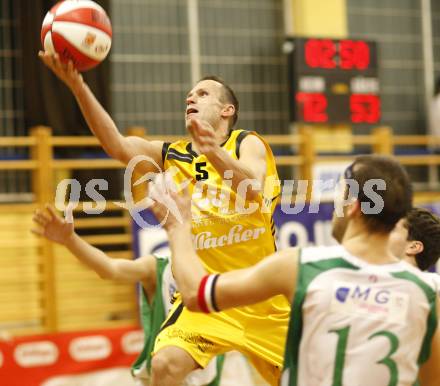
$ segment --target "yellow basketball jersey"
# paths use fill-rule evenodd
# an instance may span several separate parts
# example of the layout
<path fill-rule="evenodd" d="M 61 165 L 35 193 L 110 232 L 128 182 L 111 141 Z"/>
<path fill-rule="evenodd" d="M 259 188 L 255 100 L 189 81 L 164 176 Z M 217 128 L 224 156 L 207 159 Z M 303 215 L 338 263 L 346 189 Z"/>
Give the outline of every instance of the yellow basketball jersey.
<path fill-rule="evenodd" d="M 274 158 L 270 147 L 255 133 L 242 130 L 234 130 L 222 147 L 233 159 L 239 159 L 240 144 L 247 135 L 257 135 L 266 147 L 266 177 L 263 192 L 255 202 L 240 200 L 240 196 L 231 189 L 231 175 L 220 175 L 206 157 L 194 152 L 189 141 L 178 141 L 171 144 L 164 144 L 163 153 L 164 166 L 178 184 L 187 185 L 192 196 L 193 221 L 192 225 L 193 239 L 198 254 L 207 270 L 212 273 L 228 271 L 252 266 L 275 251 L 275 231 L 272 215 L 280 194 L 280 188 Z M 216 343 L 214 336 L 227 336 L 228 343 L 246 353 L 266 378 L 276 379 L 278 373 L 276 367 L 281 368 L 290 311 L 290 305 L 284 296 L 279 295 L 262 302 L 249 306 L 230 309 L 215 314 L 205 315 L 184 311 L 177 321 L 176 328 L 202 335 L 206 333 L 209 339 Z M 162 337 L 154 350 L 171 343 L 176 344 L 175 331 L 170 327 L 162 332 L 172 337 Z M 202 364 L 203 355 L 198 351 L 188 351 Z M 178 346 L 189 348 L 188 343 L 181 341 Z M 251 210 L 254 205 L 259 207 L 255 210 Z"/>
<path fill-rule="evenodd" d="M 209 272 L 223 272 L 248 267 L 255 264 L 262 259 L 275 251 L 274 235 L 275 231 L 272 215 L 280 192 L 280 188 L 274 158 L 270 148 L 261 137 L 259 137 L 266 147 L 266 180 L 264 189 L 258 200 L 253 202 L 241 200 L 231 188 L 231 175 L 221 176 L 210 163 L 205 155 L 200 155 L 193 151 L 191 143 L 187 141 L 180 141 L 164 145 L 164 167 L 173 177 L 176 182 L 181 185 L 187 184 L 192 197 L 193 229 L 194 244 L 198 254 Z M 221 146 L 233 159 L 238 159 L 240 143 L 248 135 L 258 135 L 244 130 L 233 130 L 227 141 Z"/>

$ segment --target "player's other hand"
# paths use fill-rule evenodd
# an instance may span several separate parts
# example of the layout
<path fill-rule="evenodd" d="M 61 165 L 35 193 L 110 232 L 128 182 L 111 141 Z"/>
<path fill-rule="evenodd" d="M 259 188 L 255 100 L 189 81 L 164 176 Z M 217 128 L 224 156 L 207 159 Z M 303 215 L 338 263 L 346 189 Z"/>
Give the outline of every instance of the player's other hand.
<path fill-rule="evenodd" d="M 191 123 L 188 129 L 192 138 L 198 149 L 204 155 L 208 156 L 217 150 L 219 146 L 217 142 L 216 135 L 215 131 L 209 123 L 195 118 L 191 118 Z"/>
<path fill-rule="evenodd" d="M 156 218 L 167 231 L 180 227 L 190 226 L 192 218 L 191 213 L 191 198 L 186 188 L 180 194 L 177 190 L 177 186 L 167 174 L 163 175 L 161 173 L 149 186 L 149 196 L 154 202 L 151 208 Z"/>
<path fill-rule="evenodd" d="M 73 91 L 79 87 L 83 85 L 83 79 L 81 74 L 77 70 L 74 66 L 72 61 L 69 60 L 68 64 L 62 63 L 57 52 L 53 54 L 46 51 L 39 51 L 38 56 L 46 66 L 50 68 L 57 77 L 62 81 Z"/>
<path fill-rule="evenodd" d="M 33 220 L 37 227 L 32 229 L 32 233 L 46 238 L 54 242 L 61 244 L 66 244 L 69 239 L 71 238 L 74 233 L 74 228 L 72 212 L 72 207 L 68 207 L 66 210 L 66 218 L 64 219 L 57 214 L 52 206 L 46 204 L 45 209 L 43 210 L 37 209 L 33 217 Z"/>

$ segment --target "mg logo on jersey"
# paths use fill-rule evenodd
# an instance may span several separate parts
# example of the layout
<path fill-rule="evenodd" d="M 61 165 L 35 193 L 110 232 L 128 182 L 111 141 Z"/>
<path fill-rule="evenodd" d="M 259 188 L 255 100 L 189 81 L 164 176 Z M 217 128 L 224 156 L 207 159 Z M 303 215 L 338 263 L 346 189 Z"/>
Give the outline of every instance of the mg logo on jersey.
<path fill-rule="evenodd" d="M 384 319 L 398 323 L 404 323 L 409 305 L 409 296 L 407 294 L 377 286 L 371 285 L 362 285 L 351 283 L 335 282 L 331 304 L 331 310 L 338 313 L 355 314 L 378 319 Z"/>
<path fill-rule="evenodd" d="M 368 287 L 364 288 L 359 287 L 361 286 L 356 286 L 353 292 L 352 297 L 354 299 L 362 299 L 366 301 L 368 301 L 369 295 L 370 297 L 371 288 Z"/>
<path fill-rule="evenodd" d="M 336 295 L 335 293 L 336 298 L 339 302 L 343 303 L 345 302 L 350 291 L 350 288 L 345 287 L 341 287 L 336 290 Z"/>
<path fill-rule="evenodd" d="M 335 296 L 338 301 L 344 304 L 349 296 L 354 300 L 359 299 L 367 302 L 370 301 L 374 303 L 381 304 L 385 304 L 389 302 L 390 291 L 386 290 L 376 289 L 369 287 L 356 285 L 352 288 L 348 287 L 341 287 L 336 290 Z"/>
<path fill-rule="evenodd" d="M 377 289 L 370 287 L 366 287 L 362 288 L 361 286 L 356 286 L 352 295 L 353 299 L 362 299 L 367 302 L 370 300 L 374 303 L 379 304 L 385 304 L 389 302 L 390 291 L 387 290 Z"/>

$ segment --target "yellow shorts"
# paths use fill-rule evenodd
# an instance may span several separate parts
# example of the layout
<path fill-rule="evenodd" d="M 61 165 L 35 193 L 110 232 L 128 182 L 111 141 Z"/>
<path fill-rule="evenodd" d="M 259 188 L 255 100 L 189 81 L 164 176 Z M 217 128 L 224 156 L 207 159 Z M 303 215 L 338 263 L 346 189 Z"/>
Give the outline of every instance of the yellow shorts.
<path fill-rule="evenodd" d="M 184 307 L 179 294 L 177 299 L 161 329 L 156 339 L 153 354 L 165 347 L 170 346 L 179 347 L 187 352 L 203 369 L 214 356 L 233 350 L 238 350 L 248 357 L 250 361 L 263 377 L 272 385 L 277 385 L 281 374 L 289 316 L 289 311 L 266 315 L 262 314 L 251 314 L 241 311 L 250 307 L 240 308 L 209 314 L 191 312 Z"/>

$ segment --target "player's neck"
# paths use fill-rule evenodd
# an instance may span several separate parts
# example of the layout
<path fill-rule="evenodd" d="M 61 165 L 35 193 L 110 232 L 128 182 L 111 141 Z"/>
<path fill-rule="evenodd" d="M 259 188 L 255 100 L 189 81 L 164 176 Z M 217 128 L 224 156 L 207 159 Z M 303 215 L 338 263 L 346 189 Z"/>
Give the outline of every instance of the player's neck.
<path fill-rule="evenodd" d="M 402 260 L 417 268 L 418 267 L 417 265 L 416 260 L 414 256 L 406 255 L 405 255 Z"/>
<path fill-rule="evenodd" d="M 390 253 L 388 245 L 389 234 L 383 233 L 373 233 L 366 231 L 363 229 L 352 229 L 348 228 L 341 244 L 346 248 L 349 253 L 371 264 L 388 264 L 401 261 Z"/>
<path fill-rule="evenodd" d="M 230 135 L 230 131 L 228 127 L 223 127 L 219 129 L 216 132 L 216 140 L 218 145 L 220 146 L 226 142 Z"/>

